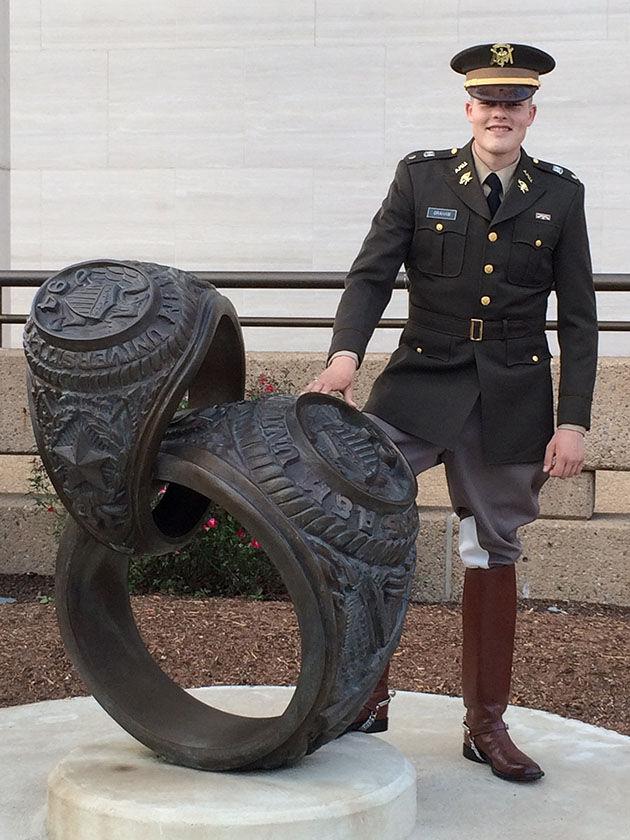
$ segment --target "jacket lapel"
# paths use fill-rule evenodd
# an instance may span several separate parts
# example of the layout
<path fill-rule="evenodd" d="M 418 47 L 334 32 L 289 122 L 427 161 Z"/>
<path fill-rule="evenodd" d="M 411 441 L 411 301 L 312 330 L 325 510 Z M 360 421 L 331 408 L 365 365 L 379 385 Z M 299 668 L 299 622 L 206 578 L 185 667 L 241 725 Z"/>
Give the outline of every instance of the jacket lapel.
<path fill-rule="evenodd" d="M 459 199 L 467 205 L 471 210 L 489 221 L 491 218 L 490 211 L 475 169 L 471 146 L 472 140 L 461 149 L 448 163 L 449 168 L 445 175 L 446 183 Z"/>
<path fill-rule="evenodd" d="M 513 177 L 512 182 L 501 204 L 492 220 L 492 224 L 497 224 L 518 215 L 534 203 L 545 192 L 545 188 L 540 184 L 540 179 L 537 178 L 537 171 L 528 155 L 523 150 L 520 160 Z"/>

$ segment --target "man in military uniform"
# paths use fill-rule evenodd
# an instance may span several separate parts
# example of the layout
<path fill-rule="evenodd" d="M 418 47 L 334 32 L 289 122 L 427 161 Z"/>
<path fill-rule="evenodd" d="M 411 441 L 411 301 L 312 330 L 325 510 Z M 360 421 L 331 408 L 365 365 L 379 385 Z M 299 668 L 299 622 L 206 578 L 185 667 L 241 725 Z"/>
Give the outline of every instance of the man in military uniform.
<path fill-rule="evenodd" d="M 537 112 L 532 100 L 541 76 L 556 65 L 550 55 L 525 45 L 493 44 L 469 48 L 455 55 L 450 67 L 466 76 L 465 87 L 470 97 L 465 106 L 474 138 L 461 149 L 414 151 L 401 160 L 387 195 L 350 270 L 336 316 L 328 367 L 306 390 L 328 393 L 338 391 L 352 404 L 352 379 L 392 292 L 394 282 L 403 262 L 409 281 L 409 317 L 397 349 L 375 383 L 365 409 L 396 441 L 417 474 L 441 462 L 445 465 L 451 501 L 460 519 L 460 555 L 464 564 L 462 685 L 465 713 L 464 756 L 490 765 L 496 775 L 510 780 L 531 781 L 544 775 L 538 764 L 513 745 L 502 717 L 509 699 L 516 612 L 515 562 L 522 552 L 516 529 L 538 517 L 538 492 L 549 475 L 567 479 L 581 472 L 596 369 L 597 325 L 582 184 L 568 169 L 529 157 L 520 146 Z M 561 377 L 555 432 L 549 350 L 544 330 L 548 297 L 553 288 L 557 296 Z M 354 728 L 378 732 L 386 728 L 387 683 L 385 674 Z"/>

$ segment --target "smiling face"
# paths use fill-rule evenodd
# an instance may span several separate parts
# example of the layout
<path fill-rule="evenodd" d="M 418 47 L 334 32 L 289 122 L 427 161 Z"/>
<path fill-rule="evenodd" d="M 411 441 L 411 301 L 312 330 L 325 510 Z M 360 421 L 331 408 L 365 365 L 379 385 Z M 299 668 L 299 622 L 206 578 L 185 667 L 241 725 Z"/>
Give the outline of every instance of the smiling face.
<path fill-rule="evenodd" d="M 487 102 L 476 99 L 472 99 L 465 104 L 467 118 L 471 124 L 475 145 L 475 151 L 488 167 L 494 170 L 500 169 L 514 162 L 519 156 L 521 144 L 526 134 L 527 129 L 532 123 L 536 114 L 536 107 L 530 99 L 518 102 Z"/>

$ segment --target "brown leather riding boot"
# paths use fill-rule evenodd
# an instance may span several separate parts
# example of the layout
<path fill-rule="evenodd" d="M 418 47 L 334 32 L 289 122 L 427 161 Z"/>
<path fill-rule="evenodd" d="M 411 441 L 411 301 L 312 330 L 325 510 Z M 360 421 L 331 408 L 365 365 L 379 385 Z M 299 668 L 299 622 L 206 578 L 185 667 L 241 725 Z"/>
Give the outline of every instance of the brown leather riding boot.
<path fill-rule="evenodd" d="M 389 662 L 375 688 L 354 721 L 343 733 L 355 731 L 371 734 L 387 731 L 388 727 L 388 706 L 396 692 L 390 692 L 388 688 Z"/>
<path fill-rule="evenodd" d="M 508 703 L 510 688 L 516 617 L 516 578 L 514 565 L 504 565 L 483 569 L 466 569 L 465 573 L 462 611 L 463 623 L 462 688 L 465 708 L 463 756 L 473 761 L 489 764 L 495 776 L 511 781 L 534 781 L 545 775 L 539 766 L 513 744 L 502 718 Z"/>

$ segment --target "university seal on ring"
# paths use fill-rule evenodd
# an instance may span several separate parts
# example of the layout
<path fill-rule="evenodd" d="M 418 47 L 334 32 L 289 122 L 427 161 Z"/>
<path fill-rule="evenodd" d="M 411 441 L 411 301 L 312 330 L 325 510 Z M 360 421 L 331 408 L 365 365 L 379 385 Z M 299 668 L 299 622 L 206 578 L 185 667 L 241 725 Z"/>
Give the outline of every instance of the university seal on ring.
<path fill-rule="evenodd" d="M 84 346 L 104 347 L 130 337 L 140 331 L 159 305 L 159 291 L 140 267 L 110 261 L 74 265 L 59 273 L 38 292 L 33 305 L 33 318 L 38 328 L 47 335 L 51 343 L 69 346 L 78 341 Z"/>

